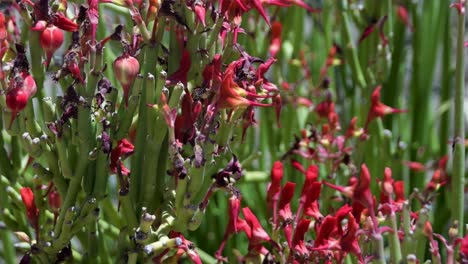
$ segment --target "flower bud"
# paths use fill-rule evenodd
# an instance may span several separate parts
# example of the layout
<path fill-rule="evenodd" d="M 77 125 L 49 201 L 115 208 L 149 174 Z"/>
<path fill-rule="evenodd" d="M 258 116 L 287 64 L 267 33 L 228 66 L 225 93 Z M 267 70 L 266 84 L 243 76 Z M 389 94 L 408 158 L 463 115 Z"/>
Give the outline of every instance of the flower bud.
<path fill-rule="evenodd" d="M 48 67 L 50 63 L 50 61 L 54 53 L 62 44 L 64 39 L 64 35 L 62 30 L 53 25 L 50 25 L 41 32 L 40 38 L 40 42 L 41 46 L 45 52 L 46 53 L 46 57 L 45 66 Z"/>
<path fill-rule="evenodd" d="M 138 61 L 135 57 L 125 54 L 115 59 L 113 66 L 115 76 L 122 86 L 124 92 L 125 104 L 127 107 L 128 103 L 128 97 L 130 88 L 139 72 L 140 66 Z"/>

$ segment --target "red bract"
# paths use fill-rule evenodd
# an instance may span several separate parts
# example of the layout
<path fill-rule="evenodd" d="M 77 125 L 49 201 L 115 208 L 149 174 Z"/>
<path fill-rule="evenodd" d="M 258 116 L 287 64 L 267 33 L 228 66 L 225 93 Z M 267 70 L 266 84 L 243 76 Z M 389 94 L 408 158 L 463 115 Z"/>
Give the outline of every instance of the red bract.
<path fill-rule="evenodd" d="M 60 13 L 55 13 L 51 16 L 50 21 L 50 22 L 59 28 L 66 31 L 73 32 L 78 30 L 79 28 L 78 24 L 67 18 L 64 14 Z"/>
<path fill-rule="evenodd" d="M 360 261 L 362 263 L 364 262 L 362 256 L 360 247 L 357 239 L 357 235 L 356 234 L 359 228 L 359 225 L 357 224 L 355 219 L 352 214 L 348 214 L 348 219 L 347 230 L 340 240 L 340 246 L 343 251 L 350 253 L 356 256 Z"/>
<path fill-rule="evenodd" d="M 244 226 L 243 230 L 246 234 L 249 240 L 249 250 L 253 250 L 259 252 L 259 253 L 263 251 L 263 247 L 261 244 L 264 242 L 270 241 L 270 237 L 263 228 L 254 213 L 248 207 L 244 207 L 242 210 L 247 226 Z"/>
<path fill-rule="evenodd" d="M 322 183 L 318 182 L 313 182 L 311 185 L 307 194 L 307 196 L 304 209 L 304 215 L 312 217 L 316 220 L 320 220 L 323 216 L 320 211 L 319 208 L 318 199 L 320 195 L 322 186 Z"/>
<path fill-rule="evenodd" d="M 241 16 L 246 13 L 252 9 L 256 9 L 268 24 L 270 24 L 269 20 L 263 8 L 261 0 L 220 0 L 219 5 L 221 12 L 225 14 L 225 15 L 229 20 L 234 21 L 235 24 L 240 25 L 241 20 Z"/>
<path fill-rule="evenodd" d="M 282 221 L 281 227 L 285 233 L 285 237 L 290 247 L 292 246 L 292 223 L 293 217 L 290 204 L 292 198 L 294 194 L 295 187 L 295 183 L 291 182 L 287 182 L 283 188 L 281 192 L 281 198 L 279 204 L 279 216 Z M 279 226 L 275 226 L 275 228 L 280 228 Z"/>
<path fill-rule="evenodd" d="M 467 263 L 468 261 L 468 234 L 462 239 L 460 249 L 460 258 L 461 262 L 459 263 Z"/>
<path fill-rule="evenodd" d="M 190 69 L 191 65 L 191 61 L 190 54 L 188 50 L 184 49 L 182 53 L 178 70 L 172 74 L 167 79 L 166 84 L 169 85 L 174 85 L 180 82 L 186 86 L 187 84 L 187 75 Z"/>
<path fill-rule="evenodd" d="M 140 65 L 138 61 L 135 57 L 129 55 L 129 54 L 125 53 L 117 58 L 113 63 L 113 67 L 115 76 L 122 86 L 124 93 L 125 105 L 128 106 L 128 100 L 129 92 L 134 81 L 140 70 Z"/>
<path fill-rule="evenodd" d="M 245 98 L 246 96 L 255 97 L 265 97 L 263 96 L 257 96 L 256 94 L 247 91 L 243 89 L 234 81 L 235 73 L 236 68 L 240 66 L 245 60 L 241 60 L 239 61 L 235 61 L 230 64 L 226 70 L 224 74 L 220 90 L 219 97 L 219 104 L 220 108 L 227 108 L 231 109 L 244 108 L 251 106 L 272 106 L 269 104 L 264 104 Z"/>
<path fill-rule="evenodd" d="M 304 238 L 307 231 L 308 231 L 311 220 L 309 219 L 302 219 L 298 224 L 295 230 L 294 236 L 291 249 L 296 253 L 294 254 L 290 254 L 290 256 L 294 256 L 295 262 L 296 263 L 303 263 L 308 261 L 309 257 L 309 251 L 306 247 Z"/>
<path fill-rule="evenodd" d="M 202 106 L 199 100 L 195 102 L 194 101 L 191 94 L 187 90 L 182 99 L 181 105 L 182 111 L 180 115 L 177 115 L 175 122 L 175 135 L 178 140 L 183 143 L 189 142 L 193 142 L 195 134 L 195 130 L 194 125 L 202 110 Z"/>
<path fill-rule="evenodd" d="M 398 5 L 397 9 L 397 13 L 398 17 L 406 26 L 410 28 L 411 31 L 414 31 L 414 29 L 411 23 L 410 23 L 407 9 L 403 6 L 402 5 Z"/>
<path fill-rule="evenodd" d="M 308 199 L 312 204 L 312 202 L 317 199 L 312 197 L 309 198 L 309 196 L 313 196 L 317 195 L 316 190 L 312 190 L 313 185 L 312 184 L 317 181 L 318 177 L 318 167 L 316 165 L 312 165 L 311 164 L 305 173 L 306 178 L 301 192 L 299 203 L 299 207 L 297 211 L 296 217 L 296 221 L 297 223 L 304 207 L 306 203 Z"/>
<path fill-rule="evenodd" d="M 29 223 L 32 225 L 36 232 L 36 236 L 38 235 L 39 231 L 39 210 L 36 206 L 33 192 L 30 188 L 26 187 L 20 189 L 20 193 L 23 203 L 24 204 L 26 208 L 26 212 Z"/>
<path fill-rule="evenodd" d="M 205 6 L 204 6 L 202 1 L 195 1 L 192 6 L 192 8 L 196 15 L 197 19 L 201 22 L 204 27 L 206 26 L 205 18 L 206 12 Z"/>
<path fill-rule="evenodd" d="M 62 30 L 52 25 L 50 25 L 42 31 L 40 35 L 40 43 L 43 50 L 45 51 L 46 55 L 46 60 L 44 63 L 46 67 L 46 69 L 49 65 L 52 57 L 54 53 L 57 49 L 59 49 L 62 44 L 64 39 L 64 35 Z"/>
<path fill-rule="evenodd" d="M 127 176 L 130 172 L 130 170 L 124 166 L 122 160 L 133 154 L 134 150 L 134 145 L 125 139 L 123 139 L 118 142 L 118 146 L 112 150 L 111 155 L 111 159 L 110 168 L 113 173 L 120 173 L 123 175 Z"/>
<path fill-rule="evenodd" d="M 273 215 L 275 215 L 277 201 L 278 201 L 281 189 L 281 182 L 283 175 L 283 165 L 281 161 L 276 161 L 273 165 L 271 172 L 271 182 L 267 190 L 267 203 L 269 208 L 274 210 L 273 211 Z"/>
<path fill-rule="evenodd" d="M 371 177 L 368 169 L 366 165 L 362 163 L 361 167 L 361 171 L 359 180 L 357 185 L 353 193 L 353 195 L 352 199 L 362 204 L 362 205 L 370 210 L 373 210 L 374 206 L 374 202 L 370 189 L 370 181 Z"/>
<path fill-rule="evenodd" d="M 170 238 L 174 238 L 179 237 L 182 241 L 182 243 L 178 246 L 178 250 L 176 253 L 176 259 L 179 260 L 182 256 L 185 253 L 192 263 L 198 264 L 202 264 L 202 262 L 199 255 L 198 254 L 195 249 L 195 245 L 190 241 L 186 239 L 183 235 L 177 232 L 171 232 L 169 235 Z"/>
<path fill-rule="evenodd" d="M 223 240 L 215 254 L 216 258 L 221 261 L 225 261 L 225 259 L 222 255 L 223 250 L 228 239 L 231 234 L 237 233 L 240 229 L 237 224 L 242 225 L 243 220 L 239 221 L 239 215 L 240 211 L 241 199 L 235 195 L 233 195 L 229 200 L 228 206 L 229 205 L 228 211 L 229 217 L 229 221 L 224 234 Z"/>
<path fill-rule="evenodd" d="M 305 9 L 312 13 L 317 13 L 321 11 L 320 9 L 313 8 L 306 4 L 304 1 L 300 0 L 262 0 L 263 3 L 267 3 L 267 4 L 279 6 L 284 7 L 288 7 L 292 5 L 296 5 Z"/>
<path fill-rule="evenodd" d="M 271 58 L 272 57 L 276 57 L 277 53 L 280 51 L 281 47 L 281 40 L 282 26 L 281 22 L 277 21 L 272 24 L 271 33 L 271 38 L 269 50 Z"/>
<path fill-rule="evenodd" d="M 419 162 L 409 161 L 405 161 L 404 163 L 410 170 L 418 172 L 422 172 L 426 170 L 426 169 L 425 165 Z"/>
<path fill-rule="evenodd" d="M 54 210 L 58 210 L 61 206 L 61 199 L 60 195 L 57 190 L 53 189 L 55 190 L 51 190 L 48 196 L 48 203 L 50 208 Z"/>
<path fill-rule="evenodd" d="M 22 72 L 17 77 L 13 76 L 10 80 L 9 89 L 6 95 L 6 102 L 7 106 L 12 112 L 9 127 L 12 125 L 18 113 L 23 110 L 26 106 L 30 98 L 34 96 L 37 90 L 36 84 L 32 76 L 27 72 Z"/>
<path fill-rule="evenodd" d="M 371 105 L 365 126 L 366 131 L 369 124 L 369 123 L 375 119 L 383 117 L 385 115 L 389 114 L 406 112 L 406 110 L 396 109 L 391 107 L 384 104 L 380 101 L 381 94 L 380 93 L 382 87 L 380 86 L 379 86 L 373 91 L 371 99 Z"/>

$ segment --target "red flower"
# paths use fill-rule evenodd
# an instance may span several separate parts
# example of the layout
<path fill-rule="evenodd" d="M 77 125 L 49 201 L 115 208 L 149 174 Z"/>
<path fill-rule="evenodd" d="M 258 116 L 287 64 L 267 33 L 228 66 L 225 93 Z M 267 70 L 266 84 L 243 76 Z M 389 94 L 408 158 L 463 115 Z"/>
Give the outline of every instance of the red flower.
<path fill-rule="evenodd" d="M 235 70 L 245 61 L 242 59 L 239 61 L 235 61 L 231 63 L 225 71 L 220 90 L 219 97 L 219 102 L 220 108 L 229 108 L 233 109 L 240 108 L 245 108 L 251 106 L 272 106 L 268 104 L 262 104 L 252 100 L 245 98 L 246 96 L 255 97 L 265 97 L 263 96 L 257 96 L 255 93 L 249 92 L 239 86 L 234 80 L 235 74 Z"/>
<path fill-rule="evenodd" d="M 411 170 L 417 172 L 422 172 L 426 170 L 426 169 L 425 165 L 419 162 L 411 161 L 405 161 L 404 164 L 406 166 Z"/>
<path fill-rule="evenodd" d="M 344 234 L 340 240 L 340 244 L 341 250 L 352 254 L 359 258 L 360 262 L 363 263 L 363 261 L 360 247 L 357 239 L 357 235 L 356 234 L 359 228 L 359 226 L 356 222 L 355 218 L 352 214 L 348 214 L 348 221 L 346 233 Z"/>
<path fill-rule="evenodd" d="M 56 13 L 51 16 L 50 22 L 60 29 L 71 32 L 77 31 L 79 27 L 76 23 L 66 17 L 64 14 L 60 13 Z"/>
<path fill-rule="evenodd" d="M 460 251 L 460 256 L 461 262 L 459 263 L 467 263 L 468 259 L 468 234 L 462 239 L 461 244 Z"/>
<path fill-rule="evenodd" d="M 180 61 L 179 67 L 177 71 L 172 74 L 167 78 L 166 85 L 170 85 L 171 86 L 176 84 L 180 82 L 186 86 L 187 86 L 187 75 L 190 69 L 191 65 L 191 60 L 189 51 L 185 49 L 183 49 L 182 55 Z"/>
<path fill-rule="evenodd" d="M 64 35 L 62 30 L 55 26 L 51 25 L 50 25 L 42 31 L 40 35 L 40 43 L 43 50 L 45 51 L 46 55 L 46 60 L 44 63 L 46 67 L 46 69 L 49 65 L 53 55 L 56 50 L 59 49 L 62 44 L 64 39 Z"/>
<path fill-rule="evenodd" d="M 311 203 L 317 198 L 315 198 L 320 192 L 320 187 L 318 190 L 318 194 L 317 191 L 316 186 L 312 185 L 317 181 L 318 177 L 318 167 L 315 165 L 311 165 L 307 170 L 305 173 L 306 178 L 302 189 L 299 201 L 299 205 L 296 216 L 296 221 L 297 223 L 304 207 L 308 201 Z M 314 190 L 311 189 L 314 187 Z"/>
<path fill-rule="evenodd" d="M 397 10 L 397 16 L 401 21 L 402 22 L 412 31 L 414 31 L 414 29 L 410 21 L 409 20 L 408 12 L 406 8 L 404 6 L 400 5 L 398 5 Z"/>
<path fill-rule="evenodd" d="M 263 3 L 267 3 L 267 4 L 279 6 L 284 7 L 288 7 L 294 4 L 307 10 L 312 13 L 316 13 L 321 11 L 320 9 L 316 9 L 311 7 L 308 5 L 302 0 L 262 0 Z"/>
<path fill-rule="evenodd" d="M 35 81 L 31 75 L 26 71 L 24 71 L 19 74 L 10 78 L 9 88 L 6 94 L 6 104 L 8 108 L 12 111 L 9 127 L 12 125 L 18 113 L 23 110 L 26 106 L 30 98 L 34 96 L 37 90 L 37 87 Z"/>
<path fill-rule="evenodd" d="M 120 173 L 123 175 L 127 176 L 130 172 L 130 170 L 124 166 L 122 160 L 133 154 L 134 148 L 133 144 L 126 140 L 127 139 L 123 139 L 118 142 L 118 146 L 112 150 L 111 155 L 111 159 L 110 168 L 113 173 Z"/>
<path fill-rule="evenodd" d="M 26 214 L 29 222 L 33 227 L 35 229 L 36 235 L 37 237 L 39 233 L 39 210 L 36 206 L 33 192 L 30 188 L 26 187 L 20 189 L 20 192 L 23 203 L 25 205 L 26 209 Z"/>
<path fill-rule="evenodd" d="M 374 207 L 374 202 L 370 189 L 370 179 L 371 179 L 369 171 L 366 165 L 362 163 L 361 167 L 361 171 L 359 180 L 357 185 L 353 193 L 353 195 L 352 199 L 360 203 L 365 207 L 371 209 L 375 208 Z"/>
<path fill-rule="evenodd" d="M 242 14 L 246 13 L 252 9 L 256 9 L 266 22 L 270 25 L 269 20 L 262 5 L 261 0 L 219 0 L 219 5 L 222 14 L 223 12 L 227 18 L 235 23 L 240 26 Z"/>
<path fill-rule="evenodd" d="M 267 203 L 269 208 L 274 210 L 273 211 L 273 215 L 275 218 L 275 213 L 277 205 L 278 200 L 280 195 L 281 187 L 281 182 L 283 175 L 283 165 L 281 161 L 276 161 L 273 165 L 271 172 L 271 182 L 268 187 L 267 192 Z"/>
<path fill-rule="evenodd" d="M 249 241 L 249 254 L 267 254 L 267 249 L 261 244 L 264 242 L 270 241 L 270 238 L 263 228 L 254 214 L 248 207 L 242 209 L 245 220 L 244 220 L 239 217 L 237 223 L 239 229 L 245 232 Z"/>
<path fill-rule="evenodd" d="M 365 126 L 365 130 L 367 130 L 368 124 L 375 119 L 383 117 L 385 115 L 389 114 L 406 112 L 406 110 L 396 109 L 391 107 L 384 104 L 380 101 L 381 94 L 380 93 L 382 87 L 378 86 L 373 92 L 372 94 L 371 101 L 371 106 L 369 111 L 367 120 Z"/>
<path fill-rule="evenodd" d="M 298 224 L 295 230 L 294 237 L 291 249 L 297 254 L 294 254 L 295 259 L 303 263 L 307 261 L 309 256 L 309 251 L 306 247 L 304 239 L 305 237 L 306 232 L 309 230 L 309 226 L 311 221 L 310 219 L 302 219 Z M 292 253 L 291 256 L 293 255 Z"/>
<path fill-rule="evenodd" d="M 195 128 L 194 126 L 202 110 L 202 106 L 200 101 L 194 102 L 194 101 L 190 92 L 186 92 L 182 99 L 181 105 L 182 111 L 180 115 L 177 115 L 175 122 L 175 133 L 176 139 L 183 143 L 189 142 L 193 142 L 195 135 Z"/>
<path fill-rule="evenodd" d="M 178 251 L 176 252 L 176 256 L 177 260 L 181 258 L 184 253 L 185 253 L 192 263 L 198 264 L 202 264 L 202 262 L 199 255 L 198 254 L 195 249 L 195 245 L 190 241 L 186 239 L 183 235 L 177 232 L 171 232 L 169 235 L 170 238 L 174 238 L 179 237 L 182 241 L 182 242 L 178 247 Z"/>
<path fill-rule="evenodd" d="M 206 13 L 206 9 L 202 1 L 194 1 L 193 5 L 192 3 L 192 8 L 196 15 L 197 19 L 201 22 L 204 27 L 206 26 L 205 17 Z"/>
<path fill-rule="evenodd" d="M 230 235 L 239 231 L 238 224 L 242 221 L 238 221 L 239 217 L 240 207 L 241 203 L 241 199 L 235 195 L 233 195 L 229 200 L 229 206 L 228 211 L 229 217 L 229 221 L 224 234 L 223 240 L 220 245 L 215 255 L 218 260 L 224 261 L 226 260 L 222 257 L 222 253 L 226 243 L 229 238 Z"/>
<path fill-rule="evenodd" d="M 321 191 L 322 183 L 320 182 L 313 182 L 310 187 L 309 190 L 305 204 L 304 211 L 304 215 L 313 217 L 314 219 L 318 220 L 322 218 L 323 218 L 323 216 L 320 211 L 319 208 L 318 199 L 320 195 Z"/>
<path fill-rule="evenodd" d="M 113 64 L 113 68 L 115 76 L 120 83 L 123 89 L 124 94 L 123 96 L 125 100 L 125 105 L 128 106 L 128 101 L 129 93 L 134 81 L 139 73 L 140 67 L 139 61 L 135 57 L 131 56 L 127 53 L 117 57 Z"/>
<path fill-rule="evenodd" d="M 292 198 L 294 194 L 295 187 L 295 183 L 291 182 L 287 182 L 283 188 L 281 192 L 281 197 L 279 205 L 279 213 L 280 219 L 284 222 L 280 225 L 285 234 L 285 237 L 290 247 L 292 246 L 292 227 L 293 229 L 292 223 L 293 217 L 290 204 Z M 281 228 L 274 223 L 276 229 Z"/>
<path fill-rule="evenodd" d="M 269 50 L 271 58 L 272 57 L 276 57 L 277 53 L 280 51 L 281 47 L 281 40 L 282 26 L 281 22 L 277 21 L 272 24 L 271 33 L 271 40 Z"/>

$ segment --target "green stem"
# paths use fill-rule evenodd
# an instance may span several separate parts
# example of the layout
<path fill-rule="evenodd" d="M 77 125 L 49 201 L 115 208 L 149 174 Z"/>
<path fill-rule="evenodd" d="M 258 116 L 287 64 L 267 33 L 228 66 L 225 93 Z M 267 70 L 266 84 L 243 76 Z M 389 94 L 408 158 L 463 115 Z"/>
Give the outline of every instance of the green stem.
<path fill-rule="evenodd" d="M 464 141 L 465 137 L 464 132 L 464 102 L 465 76 L 464 53 L 465 16 L 464 12 L 458 14 L 458 24 L 456 65 L 454 103 L 455 103 L 454 124 L 455 122 L 454 139 L 453 170 L 452 186 L 453 198 L 453 220 L 458 222 L 460 226 L 464 221 L 464 184 L 465 156 Z M 463 228 L 459 228 L 459 235 L 463 236 Z M 464 3 L 462 0 L 460 3 Z"/>

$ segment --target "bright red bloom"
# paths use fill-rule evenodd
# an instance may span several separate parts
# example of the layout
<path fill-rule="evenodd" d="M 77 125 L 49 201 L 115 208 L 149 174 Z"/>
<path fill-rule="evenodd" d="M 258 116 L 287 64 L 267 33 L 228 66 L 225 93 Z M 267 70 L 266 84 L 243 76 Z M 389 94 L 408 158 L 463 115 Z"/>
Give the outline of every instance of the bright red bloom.
<path fill-rule="evenodd" d="M 112 150 L 111 154 L 111 158 L 110 168 L 113 173 L 119 173 L 119 172 L 123 175 L 127 176 L 130 172 L 130 170 L 124 166 L 122 160 L 133 154 L 134 150 L 134 145 L 125 139 L 123 139 L 118 142 L 118 146 Z"/>
<path fill-rule="evenodd" d="M 371 101 L 371 105 L 365 127 L 366 131 L 369 124 L 369 123 L 375 119 L 383 117 L 385 115 L 389 114 L 406 112 L 406 110 L 396 109 L 391 107 L 384 104 L 380 101 L 381 94 L 380 93 L 382 87 L 378 86 L 373 92 L 372 94 Z"/>
<path fill-rule="evenodd" d="M 29 187 L 25 187 L 20 189 L 20 194 L 24 205 L 25 205 L 26 209 L 26 213 L 29 223 L 32 225 L 36 232 L 37 236 L 39 232 L 39 210 L 36 206 L 33 192 Z"/>

